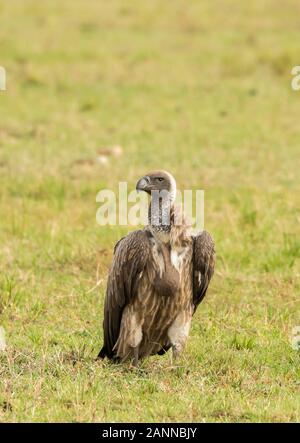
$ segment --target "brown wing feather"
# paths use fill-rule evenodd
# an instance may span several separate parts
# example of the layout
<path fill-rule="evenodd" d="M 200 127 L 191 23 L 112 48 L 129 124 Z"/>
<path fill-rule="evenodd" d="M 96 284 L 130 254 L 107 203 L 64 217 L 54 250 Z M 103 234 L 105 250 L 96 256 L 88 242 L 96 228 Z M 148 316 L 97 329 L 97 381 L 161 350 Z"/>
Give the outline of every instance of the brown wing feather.
<path fill-rule="evenodd" d="M 139 275 L 144 269 L 150 253 L 150 243 L 149 238 L 152 234 L 146 230 L 139 230 L 131 233 L 119 240 L 114 249 L 114 256 L 108 279 L 105 302 L 103 327 L 104 333 L 104 343 L 99 355 L 102 359 L 106 356 L 110 358 L 114 358 L 114 353 L 113 349 L 119 335 L 122 313 L 125 306 L 136 296 L 138 288 L 138 279 Z"/>
<path fill-rule="evenodd" d="M 211 236 L 206 230 L 201 233 L 193 238 L 193 301 L 195 309 L 194 313 L 195 312 L 200 302 L 202 301 L 206 294 L 207 289 L 214 272 L 215 260 L 215 253 L 214 242 Z"/>

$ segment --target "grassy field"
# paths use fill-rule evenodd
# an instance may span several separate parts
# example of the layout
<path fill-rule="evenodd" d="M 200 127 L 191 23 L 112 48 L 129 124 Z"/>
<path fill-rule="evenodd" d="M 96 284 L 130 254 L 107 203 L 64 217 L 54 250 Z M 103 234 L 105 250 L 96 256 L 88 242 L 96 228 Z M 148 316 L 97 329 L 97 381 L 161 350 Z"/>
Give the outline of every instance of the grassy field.
<path fill-rule="evenodd" d="M 300 202 L 299 192 L 300 92 L 291 90 L 291 68 L 300 64 L 300 6 L 298 1 L 157 1 L 34 1 L 0 0 L 0 63 L 7 71 L 7 90 L 0 93 L 0 323 L 6 332 L 7 350 L 0 352 L 0 421 L 192 421 L 209 422 L 300 421 L 299 353 L 290 346 L 291 329 L 300 324 L 299 310 Z M 180 188 L 205 189 L 205 226 L 215 237 L 218 257 L 216 273 L 208 295 L 195 316 L 187 348 L 177 367 L 171 367 L 170 355 L 145 359 L 140 372 L 94 360 L 102 341 L 102 312 L 107 273 L 114 244 L 128 229 L 117 227 L 103 228 L 96 223 L 96 195 L 101 188 L 117 189 L 119 181 L 127 181 L 132 189 L 137 179 L 151 168 L 165 168 L 174 174 Z M 103 146 L 122 145 L 123 155 L 103 165 L 96 160 Z"/>

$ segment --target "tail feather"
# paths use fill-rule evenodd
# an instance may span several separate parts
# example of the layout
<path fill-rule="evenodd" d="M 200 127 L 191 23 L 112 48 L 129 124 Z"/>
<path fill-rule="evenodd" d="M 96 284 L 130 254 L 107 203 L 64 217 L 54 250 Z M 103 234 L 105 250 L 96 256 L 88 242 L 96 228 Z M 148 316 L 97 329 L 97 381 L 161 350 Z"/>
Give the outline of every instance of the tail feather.
<path fill-rule="evenodd" d="M 101 348 L 101 349 L 97 357 L 97 359 L 104 359 L 106 357 L 111 360 L 115 363 L 118 363 L 120 360 L 119 356 L 118 358 L 115 353 L 111 353 L 107 352 L 105 345 Z"/>
<path fill-rule="evenodd" d="M 99 353 L 97 357 L 97 359 L 103 359 L 107 356 L 107 352 L 105 346 L 103 346 Z"/>
<path fill-rule="evenodd" d="M 162 355 L 164 355 L 167 351 L 168 353 L 168 351 L 171 347 L 171 345 L 168 345 L 160 349 L 157 353 L 157 354 L 161 356 Z"/>

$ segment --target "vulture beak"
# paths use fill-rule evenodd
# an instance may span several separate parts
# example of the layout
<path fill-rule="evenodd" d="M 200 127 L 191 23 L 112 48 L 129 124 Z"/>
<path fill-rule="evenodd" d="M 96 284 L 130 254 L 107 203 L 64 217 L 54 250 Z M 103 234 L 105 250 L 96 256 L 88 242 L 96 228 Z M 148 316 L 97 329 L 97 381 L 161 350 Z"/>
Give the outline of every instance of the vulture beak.
<path fill-rule="evenodd" d="M 147 176 L 145 176 L 139 180 L 136 185 L 136 190 L 137 192 L 144 191 L 146 192 L 149 191 L 150 187 L 150 178 Z"/>

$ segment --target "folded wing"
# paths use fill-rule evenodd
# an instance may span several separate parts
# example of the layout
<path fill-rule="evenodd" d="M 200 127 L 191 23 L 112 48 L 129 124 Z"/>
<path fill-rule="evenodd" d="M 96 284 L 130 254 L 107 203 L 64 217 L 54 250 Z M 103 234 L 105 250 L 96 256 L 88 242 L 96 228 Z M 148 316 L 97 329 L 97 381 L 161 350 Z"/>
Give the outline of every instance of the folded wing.
<path fill-rule="evenodd" d="M 206 230 L 202 232 L 193 238 L 193 298 L 194 308 L 195 312 L 198 306 L 205 296 L 209 284 L 214 272 L 215 260 L 215 253 L 214 242 L 211 236 Z"/>
<path fill-rule="evenodd" d="M 149 230 L 138 230 L 129 234 L 117 243 L 114 250 L 114 256 L 108 279 L 104 311 L 104 320 L 103 324 L 104 334 L 104 344 L 98 356 L 102 358 L 106 356 L 110 358 L 114 358 L 114 353 L 113 349 L 119 335 L 123 309 L 137 294 L 140 274 L 145 268 L 150 252 Z"/>

